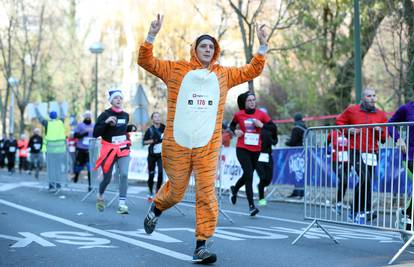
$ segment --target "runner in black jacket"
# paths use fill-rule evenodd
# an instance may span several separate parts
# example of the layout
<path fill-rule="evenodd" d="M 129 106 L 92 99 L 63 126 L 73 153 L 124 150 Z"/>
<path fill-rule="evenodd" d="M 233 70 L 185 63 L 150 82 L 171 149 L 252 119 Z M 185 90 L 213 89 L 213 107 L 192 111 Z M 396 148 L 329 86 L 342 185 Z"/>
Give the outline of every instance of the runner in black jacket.
<path fill-rule="evenodd" d="M 261 133 L 261 137 L 262 143 L 261 151 L 256 167 L 257 174 L 259 175 L 260 181 L 258 185 L 259 200 L 258 202 L 259 206 L 264 206 L 268 203 L 264 197 L 264 188 L 268 186 L 271 182 L 273 177 L 273 166 L 272 149 L 272 145 L 276 145 L 278 141 L 277 126 L 273 122 L 269 122 L 263 126 Z M 263 112 L 267 113 L 267 110 L 260 108 Z"/>
<path fill-rule="evenodd" d="M 103 171 L 103 179 L 99 187 L 99 192 L 96 204 L 98 211 L 103 211 L 105 207 L 103 196 L 104 193 L 111 180 L 113 167 L 116 162 L 118 169 L 120 178 L 119 185 L 119 205 L 117 213 L 122 214 L 128 214 L 128 208 L 125 202 L 127 194 L 129 161 L 130 161 L 129 152 L 130 142 L 127 137 L 127 127 L 129 120 L 129 114 L 123 111 L 122 108 L 123 95 L 120 89 L 113 89 L 109 91 L 109 102 L 111 103 L 112 107 L 104 111 L 97 119 L 93 132 L 93 137 L 102 137 L 100 154 L 95 166 L 95 170 L 101 166 Z"/>
<path fill-rule="evenodd" d="M 159 190 L 163 182 L 163 172 L 161 152 L 162 148 L 162 142 L 163 134 L 165 129 L 165 125 L 161 123 L 161 116 L 159 112 L 154 112 L 151 117 L 153 124 L 145 133 L 143 140 L 143 145 L 149 145 L 148 150 L 148 155 L 147 159 L 148 165 L 148 180 L 147 182 L 149 190 L 148 201 L 152 203 L 153 197 L 153 186 L 154 182 L 155 170 L 157 164 L 158 172 L 156 192 Z"/>
<path fill-rule="evenodd" d="M 30 173 L 34 168 L 35 170 L 35 177 L 37 180 L 39 176 L 39 172 L 42 167 L 43 161 L 43 156 L 41 151 L 43 144 L 43 139 L 40 135 L 40 129 L 36 127 L 33 131 L 33 135 L 30 137 L 28 146 L 30 151 L 30 163 L 31 167 L 30 168 Z"/>

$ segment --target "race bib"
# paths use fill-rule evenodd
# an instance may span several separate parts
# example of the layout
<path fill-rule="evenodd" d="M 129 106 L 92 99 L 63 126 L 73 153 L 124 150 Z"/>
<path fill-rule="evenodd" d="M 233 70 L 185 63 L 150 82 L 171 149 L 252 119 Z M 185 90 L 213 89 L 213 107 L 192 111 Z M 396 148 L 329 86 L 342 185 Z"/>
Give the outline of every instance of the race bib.
<path fill-rule="evenodd" d="M 187 106 L 190 111 L 195 112 L 204 112 L 208 110 L 210 110 L 217 105 L 213 105 L 215 100 L 213 98 L 212 94 L 206 91 L 205 91 L 201 93 L 191 93 L 188 95 Z"/>
<path fill-rule="evenodd" d="M 361 156 L 362 159 L 365 164 L 369 166 L 377 166 L 377 155 L 372 153 L 362 153 Z"/>
<path fill-rule="evenodd" d="M 160 144 L 155 144 L 153 148 L 153 152 L 154 154 L 158 154 L 162 152 L 162 143 L 158 143 Z"/>
<path fill-rule="evenodd" d="M 35 145 L 34 143 L 34 147 L 37 151 L 38 150 L 41 148 L 41 144 L 37 143 Z"/>
<path fill-rule="evenodd" d="M 69 146 L 69 152 L 73 153 L 74 152 L 76 151 L 76 148 L 73 146 Z"/>
<path fill-rule="evenodd" d="M 264 162 L 268 163 L 270 158 L 268 153 L 260 153 L 260 155 L 258 161 L 260 162 Z"/>
<path fill-rule="evenodd" d="M 12 153 L 16 152 L 16 147 L 9 147 L 9 152 Z"/>
<path fill-rule="evenodd" d="M 118 119 L 117 122 L 117 124 L 122 125 L 122 124 L 126 124 L 126 119 Z"/>
<path fill-rule="evenodd" d="M 111 140 L 112 143 L 116 144 L 121 143 L 125 141 L 126 141 L 126 135 L 121 135 L 119 136 L 113 136 Z"/>
<path fill-rule="evenodd" d="M 90 140 L 93 138 L 89 137 L 84 137 L 82 141 L 82 144 L 85 145 L 89 146 Z"/>
<path fill-rule="evenodd" d="M 346 151 L 341 151 L 343 152 L 338 152 L 337 156 L 338 160 L 338 161 L 343 162 L 348 162 L 349 158 L 348 160 L 348 152 Z"/>
<path fill-rule="evenodd" d="M 258 146 L 259 142 L 259 134 L 253 133 L 245 133 L 244 136 L 244 142 L 247 146 L 248 145 Z"/>

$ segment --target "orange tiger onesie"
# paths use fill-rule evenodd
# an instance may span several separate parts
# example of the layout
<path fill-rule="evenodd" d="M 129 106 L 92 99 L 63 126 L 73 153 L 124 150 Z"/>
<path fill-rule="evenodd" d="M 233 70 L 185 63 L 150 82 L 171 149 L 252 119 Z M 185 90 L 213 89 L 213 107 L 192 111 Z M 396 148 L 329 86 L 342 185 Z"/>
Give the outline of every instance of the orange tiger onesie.
<path fill-rule="evenodd" d="M 265 59 L 263 55 L 257 54 L 253 57 L 250 63 L 242 67 L 223 67 L 216 63 L 220 53 L 219 43 L 214 39 L 215 48 L 213 57 L 208 69 L 204 68 L 196 55 L 194 42 L 190 50 L 191 57 L 190 61 L 170 61 L 157 59 L 153 55 L 153 45 L 147 41 L 142 44 L 139 51 L 138 64 L 146 70 L 164 81 L 168 89 L 166 129 L 164 133 L 162 151 L 163 166 L 169 179 L 159 190 L 154 200 L 156 208 L 163 211 L 180 202 L 184 195 L 188 184 L 191 172 L 194 171 L 196 182 L 196 240 L 206 240 L 214 234 L 218 216 L 218 210 L 215 189 L 216 172 L 221 141 L 222 122 L 224 107 L 228 90 L 237 85 L 253 79 L 261 74 L 264 67 Z"/>

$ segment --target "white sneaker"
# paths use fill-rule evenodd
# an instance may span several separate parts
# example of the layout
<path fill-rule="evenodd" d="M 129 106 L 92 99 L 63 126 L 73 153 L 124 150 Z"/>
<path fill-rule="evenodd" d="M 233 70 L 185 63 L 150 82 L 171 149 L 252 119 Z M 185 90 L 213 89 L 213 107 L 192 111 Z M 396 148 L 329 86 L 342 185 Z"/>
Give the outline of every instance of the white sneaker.
<path fill-rule="evenodd" d="M 129 214 L 128 210 L 128 206 L 124 204 L 125 205 L 119 205 L 117 212 L 119 214 Z"/>

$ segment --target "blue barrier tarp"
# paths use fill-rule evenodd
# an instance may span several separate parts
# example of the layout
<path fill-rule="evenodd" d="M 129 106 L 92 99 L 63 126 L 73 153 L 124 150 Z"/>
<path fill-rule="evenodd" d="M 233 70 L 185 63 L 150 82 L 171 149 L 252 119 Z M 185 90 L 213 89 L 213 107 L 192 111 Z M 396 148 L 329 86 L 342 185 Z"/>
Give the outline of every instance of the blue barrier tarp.
<path fill-rule="evenodd" d="M 373 191 L 377 192 L 379 187 L 380 192 L 384 192 L 405 193 L 406 187 L 406 170 L 398 149 L 384 148 L 380 149 L 379 160 L 379 166 L 374 168 Z M 274 164 L 272 184 L 291 184 L 297 187 L 304 187 L 305 171 L 305 152 L 302 146 L 297 148 L 282 148 L 273 150 L 273 158 Z M 309 166 L 308 167 L 308 185 L 328 187 L 336 187 L 337 180 L 336 169 L 335 165 L 332 161 L 327 149 L 323 147 L 316 148 L 309 148 L 307 153 Z M 349 168 L 349 187 L 352 187 L 359 179 L 357 173 L 354 171 L 352 165 Z M 412 188 L 411 175 L 407 176 L 407 193 L 411 193 Z"/>

